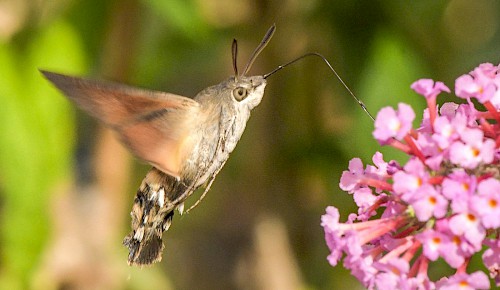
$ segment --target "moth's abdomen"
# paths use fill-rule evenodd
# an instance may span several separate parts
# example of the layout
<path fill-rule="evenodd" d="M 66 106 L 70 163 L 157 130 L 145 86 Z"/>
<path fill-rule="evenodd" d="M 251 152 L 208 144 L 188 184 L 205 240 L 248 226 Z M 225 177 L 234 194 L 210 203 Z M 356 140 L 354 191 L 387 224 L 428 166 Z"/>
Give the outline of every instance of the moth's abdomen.
<path fill-rule="evenodd" d="M 163 173 L 155 168 L 152 168 L 146 176 L 137 192 L 131 212 L 132 222 L 132 231 L 124 239 L 123 244 L 128 247 L 129 251 L 128 263 L 131 265 L 148 265 L 161 260 L 164 246 L 162 239 L 162 233 L 170 228 L 175 209 L 183 205 L 184 199 L 183 194 L 189 189 L 183 183 L 170 176 Z"/>

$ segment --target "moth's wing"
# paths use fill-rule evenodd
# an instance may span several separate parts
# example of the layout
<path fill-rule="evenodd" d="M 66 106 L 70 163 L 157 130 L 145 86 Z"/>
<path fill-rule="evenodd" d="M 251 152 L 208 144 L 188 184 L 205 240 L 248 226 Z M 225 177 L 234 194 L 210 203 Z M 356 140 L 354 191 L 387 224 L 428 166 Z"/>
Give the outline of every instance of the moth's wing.
<path fill-rule="evenodd" d="M 137 157 L 151 164 L 160 170 L 175 177 L 179 177 L 181 168 L 181 162 L 185 156 L 193 147 L 192 132 L 199 115 L 199 103 L 192 99 L 168 93 L 155 91 L 149 91 L 110 82 L 101 82 L 63 75 L 46 71 L 41 71 L 44 75 L 50 81 L 82 109 L 103 122 L 118 133 L 121 140 Z"/>

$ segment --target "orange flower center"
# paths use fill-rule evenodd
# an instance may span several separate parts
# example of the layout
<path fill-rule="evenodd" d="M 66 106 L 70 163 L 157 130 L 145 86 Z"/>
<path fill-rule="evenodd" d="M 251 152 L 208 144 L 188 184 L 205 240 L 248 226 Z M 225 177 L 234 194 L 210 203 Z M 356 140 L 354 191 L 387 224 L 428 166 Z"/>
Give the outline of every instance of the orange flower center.
<path fill-rule="evenodd" d="M 475 222 L 476 220 L 476 216 L 472 214 L 467 214 L 467 218 L 472 222 Z"/>

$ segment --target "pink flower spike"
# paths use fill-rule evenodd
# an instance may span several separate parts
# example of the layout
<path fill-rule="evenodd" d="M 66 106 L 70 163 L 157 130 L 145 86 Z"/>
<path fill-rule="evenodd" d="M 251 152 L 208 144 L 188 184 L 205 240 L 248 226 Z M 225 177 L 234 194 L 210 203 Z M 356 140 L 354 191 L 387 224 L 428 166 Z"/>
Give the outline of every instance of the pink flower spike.
<path fill-rule="evenodd" d="M 373 135 L 379 144 L 392 147 L 402 151 L 406 158 L 399 163 L 393 160 L 384 161 L 382 153 L 376 152 L 370 164 L 364 165 L 358 157 L 350 161 L 348 170 L 343 173 L 339 186 L 353 197 L 357 209 L 348 213 L 346 222 L 340 223 L 337 208 L 327 207 L 327 214 L 321 217 L 329 252 L 328 260 L 332 266 L 341 262 L 368 289 L 398 289 L 407 290 L 426 289 L 488 289 L 490 281 L 487 275 L 500 287 L 500 180 L 498 172 L 500 161 L 500 66 L 486 63 L 479 66 L 469 73 L 458 78 L 455 83 L 455 93 L 465 100 L 461 104 L 449 103 L 437 107 L 436 100 L 440 93 L 451 91 L 442 83 L 427 79 L 418 80 L 411 85 L 412 89 L 426 98 L 427 104 L 421 122 L 413 129 L 415 113 L 409 105 L 400 103 L 397 108 L 384 107 L 377 115 Z M 444 262 L 452 269 L 456 269 L 455 273 L 432 273 L 435 264 Z M 482 255 L 484 266 L 472 270 L 470 263 Z"/>
<path fill-rule="evenodd" d="M 435 121 L 437 113 L 436 106 L 436 99 L 438 94 L 444 91 L 449 93 L 450 89 L 442 82 L 435 82 L 431 79 L 420 79 L 412 84 L 411 87 L 417 93 L 422 95 L 426 98 L 429 111 L 431 125 L 434 124 L 434 119 Z"/>
<path fill-rule="evenodd" d="M 396 111 L 390 107 L 386 107 L 380 110 L 375 121 L 375 129 L 372 135 L 382 144 L 384 144 L 392 138 L 399 140 L 401 140 L 409 133 L 412 128 L 412 123 L 415 118 L 415 114 L 413 110 L 409 105 L 402 103 L 398 104 L 398 111 Z"/>

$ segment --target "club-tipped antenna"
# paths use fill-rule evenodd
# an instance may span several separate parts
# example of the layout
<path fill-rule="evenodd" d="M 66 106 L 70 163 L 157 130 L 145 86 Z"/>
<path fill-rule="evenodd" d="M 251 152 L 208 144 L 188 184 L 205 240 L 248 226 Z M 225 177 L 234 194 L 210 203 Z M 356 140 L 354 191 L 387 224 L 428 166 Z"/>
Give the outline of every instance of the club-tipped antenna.
<path fill-rule="evenodd" d="M 268 30 L 262 40 L 258 47 L 255 49 L 243 71 L 242 75 L 245 76 L 251 68 L 254 62 L 257 57 L 262 51 L 266 46 L 272 37 L 276 29 L 276 27 L 274 23 Z"/>
<path fill-rule="evenodd" d="M 306 57 L 311 56 L 316 56 L 322 59 L 327 65 L 334 74 L 349 93 L 365 112 L 373 121 L 375 120 L 371 113 L 368 110 L 364 103 L 358 98 L 355 95 L 346 84 L 340 76 L 325 57 L 324 56 L 320 54 L 315 52 L 311 52 L 303 55 L 289 62 L 279 66 L 275 69 L 269 73 L 266 74 L 262 77 L 265 79 L 286 67 Z"/>
<path fill-rule="evenodd" d="M 232 56 L 233 68 L 235 76 L 236 79 L 238 76 L 237 56 L 238 49 L 237 44 L 237 40 L 235 39 L 233 39 L 232 48 Z"/>

